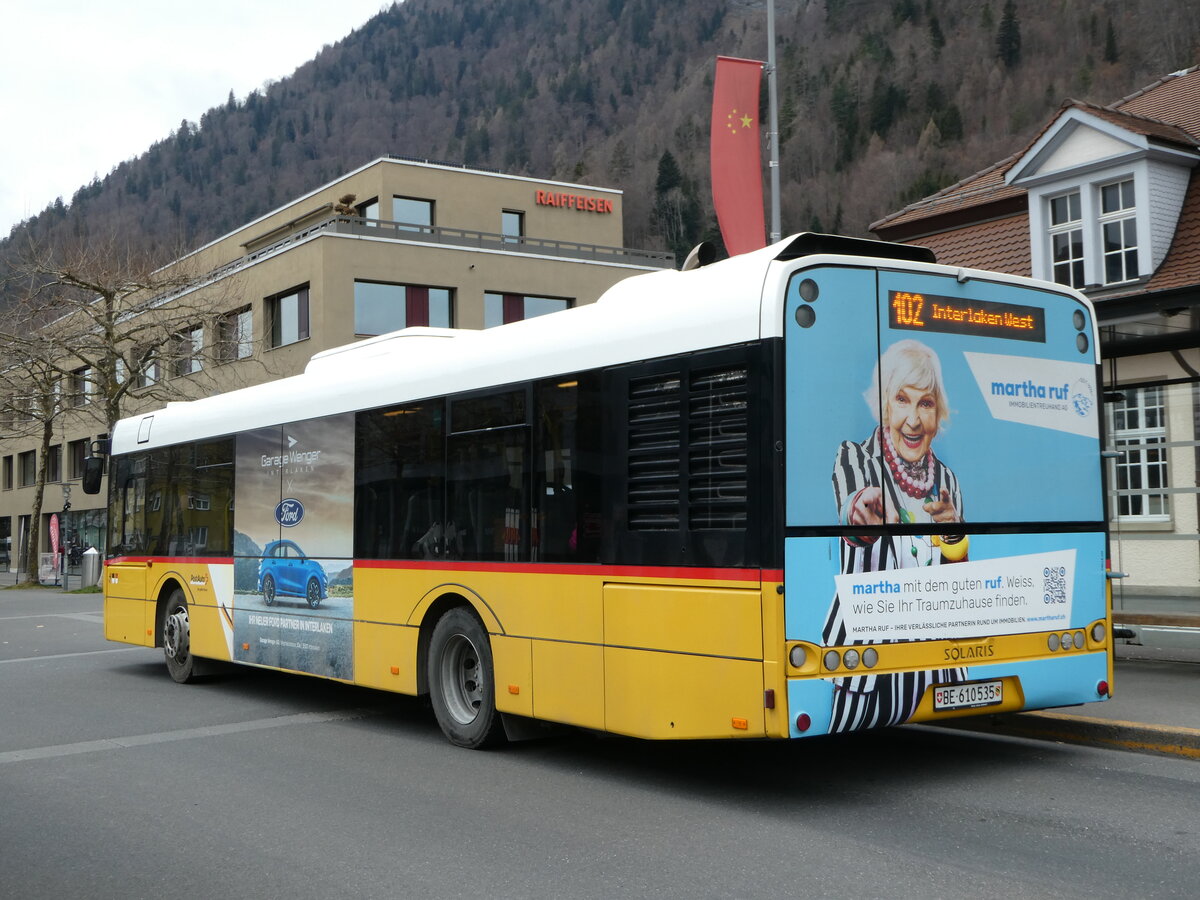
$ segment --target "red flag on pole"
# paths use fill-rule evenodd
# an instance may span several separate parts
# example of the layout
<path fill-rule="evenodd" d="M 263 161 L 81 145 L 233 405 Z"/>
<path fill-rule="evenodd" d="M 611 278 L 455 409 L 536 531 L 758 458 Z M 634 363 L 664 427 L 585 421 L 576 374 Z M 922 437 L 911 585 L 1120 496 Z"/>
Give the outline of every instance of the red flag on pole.
<path fill-rule="evenodd" d="M 758 61 L 718 56 L 716 65 L 711 128 L 711 178 L 714 206 L 724 242 L 731 256 L 761 248 L 766 245 L 765 236 L 759 115 L 759 97 L 762 63 Z"/>

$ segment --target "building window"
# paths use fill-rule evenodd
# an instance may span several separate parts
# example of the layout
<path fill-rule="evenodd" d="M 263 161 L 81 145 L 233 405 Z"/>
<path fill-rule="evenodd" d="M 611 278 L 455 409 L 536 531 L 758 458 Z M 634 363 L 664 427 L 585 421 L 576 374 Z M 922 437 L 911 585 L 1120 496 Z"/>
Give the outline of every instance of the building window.
<path fill-rule="evenodd" d="M 271 327 L 271 348 L 280 347 L 306 339 L 310 336 L 309 323 L 309 288 L 304 286 L 286 293 L 267 298 L 266 303 L 267 316 Z"/>
<path fill-rule="evenodd" d="M 2 484 L 3 490 L 12 490 L 14 473 L 13 458 L 12 454 L 3 458 L 2 471 Z"/>
<path fill-rule="evenodd" d="M 1082 216 L 1079 190 L 1049 200 L 1050 224 L 1049 231 L 1054 282 L 1076 288 L 1081 288 L 1085 285 L 1084 268 Z"/>
<path fill-rule="evenodd" d="M 484 327 L 489 328 L 564 310 L 571 307 L 571 299 L 551 298 L 487 292 L 484 296 Z"/>
<path fill-rule="evenodd" d="M 203 337 L 203 326 L 195 326 L 175 334 L 173 340 L 173 375 L 182 376 L 198 372 L 202 369 Z"/>
<path fill-rule="evenodd" d="M 73 480 L 82 479 L 87 447 L 87 438 L 69 442 L 67 446 L 68 466 L 68 479 Z"/>
<path fill-rule="evenodd" d="M 452 291 L 447 288 L 430 287 L 362 281 L 354 281 L 355 333 L 359 335 L 377 335 L 412 326 L 452 327 Z"/>
<path fill-rule="evenodd" d="M 1118 399 L 1110 405 L 1110 433 L 1114 448 L 1120 455 L 1114 461 L 1112 515 L 1124 519 L 1139 519 L 1145 521 L 1165 521 L 1169 518 L 1168 471 L 1165 390 L 1161 385 L 1142 388 L 1122 388 Z"/>
<path fill-rule="evenodd" d="M 26 423 L 34 421 L 34 399 L 30 396 L 23 396 L 15 399 L 14 403 L 16 410 L 16 421 L 20 423 Z"/>
<path fill-rule="evenodd" d="M 520 243 L 525 234 L 524 225 L 524 213 L 519 211 L 503 210 L 501 220 L 501 232 L 506 243 Z"/>
<path fill-rule="evenodd" d="M 1102 237 L 1104 282 L 1109 285 L 1138 278 L 1138 256 L 1134 183 L 1132 179 L 1100 186 L 1100 223 Z"/>
<path fill-rule="evenodd" d="M 253 352 L 252 308 L 248 307 L 222 315 L 217 321 L 217 354 L 219 361 L 226 362 L 249 358 Z"/>
<path fill-rule="evenodd" d="M 46 482 L 58 482 L 62 481 L 62 445 L 53 445 L 48 448 Z"/>
<path fill-rule="evenodd" d="M 18 461 L 18 474 L 20 487 L 24 487 L 34 485 L 36 481 L 36 451 L 32 450 L 19 454 Z"/>
<path fill-rule="evenodd" d="M 393 220 L 398 223 L 404 223 L 399 230 L 410 231 L 428 231 L 433 225 L 434 201 L 425 199 L 393 196 Z"/>
<path fill-rule="evenodd" d="M 149 353 L 144 357 L 142 367 L 138 375 L 137 384 L 139 388 L 148 388 L 158 383 L 161 379 L 161 373 L 160 364 L 157 358 L 153 353 Z"/>
<path fill-rule="evenodd" d="M 82 367 L 72 371 L 70 381 L 71 404 L 75 407 L 81 407 L 88 404 L 94 389 L 94 382 L 91 367 Z"/>
<path fill-rule="evenodd" d="M 379 202 L 377 198 L 356 205 L 355 209 L 357 215 L 364 219 L 370 220 L 366 224 L 372 227 L 377 227 L 380 211 Z"/>

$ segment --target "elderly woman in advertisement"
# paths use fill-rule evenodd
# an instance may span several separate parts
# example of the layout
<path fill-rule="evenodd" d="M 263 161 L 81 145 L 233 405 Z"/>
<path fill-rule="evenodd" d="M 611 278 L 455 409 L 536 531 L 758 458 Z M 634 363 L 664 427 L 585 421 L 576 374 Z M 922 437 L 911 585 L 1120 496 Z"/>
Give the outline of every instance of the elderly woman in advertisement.
<path fill-rule="evenodd" d="M 843 441 L 837 454 L 832 479 L 837 509 L 843 526 L 950 524 L 963 522 L 962 500 L 958 479 L 932 450 L 933 440 L 949 420 L 949 404 L 939 359 L 929 346 L 908 338 L 890 345 L 875 367 L 871 386 L 863 395 L 879 425 L 864 442 Z M 900 723 L 911 717 L 929 684 L 960 682 L 965 677 L 961 668 L 892 674 L 867 674 L 835 679 L 834 705 L 830 731 L 842 731 Z M 934 565 L 966 559 L 969 539 L 962 534 L 881 534 L 877 532 L 843 538 L 841 545 L 841 572 L 850 573 Z M 847 631 L 839 596 L 834 596 L 823 633 L 826 645 L 846 644 Z"/>

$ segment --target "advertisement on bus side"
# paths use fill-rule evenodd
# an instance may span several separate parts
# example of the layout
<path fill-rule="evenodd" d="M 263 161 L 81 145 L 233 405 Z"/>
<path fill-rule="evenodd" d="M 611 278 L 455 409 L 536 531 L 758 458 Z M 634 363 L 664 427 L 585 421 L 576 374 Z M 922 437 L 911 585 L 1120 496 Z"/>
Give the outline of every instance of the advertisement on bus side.
<path fill-rule="evenodd" d="M 352 556 L 353 498 L 353 416 L 341 415 L 246 432 L 237 437 L 233 620 L 234 659 L 342 679 L 353 678 L 352 625 L 354 606 Z"/>

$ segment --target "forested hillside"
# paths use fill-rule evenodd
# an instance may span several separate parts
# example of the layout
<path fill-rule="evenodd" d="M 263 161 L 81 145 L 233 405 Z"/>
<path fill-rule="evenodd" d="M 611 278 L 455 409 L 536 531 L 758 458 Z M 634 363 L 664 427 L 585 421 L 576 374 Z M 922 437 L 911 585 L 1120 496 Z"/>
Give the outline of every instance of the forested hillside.
<path fill-rule="evenodd" d="M 208 111 L 147 150 L 16 227 L 0 252 L 10 253 L 28 236 L 44 242 L 109 227 L 175 248 L 200 244 L 358 165 L 386 154 L 459 162 L 540 177 L 624 188 L 627 245 L 685 249 L 713 228 L 708 183 L 708 130 L 714 57 L 719 54 L 766 59 L 766 12 L 759 0 L 408 0 L 384 11 L 283 80 Z M 885 213 L 1006 156 L 1031 137 L 1067 96 L 1106 104 L 1200 58 L 1200 20 L 1193 0 L 1130 3 L 1119 0 L 776 0 L 780 89 L 784 233 L 812 228 L 859 234 Z"/>

